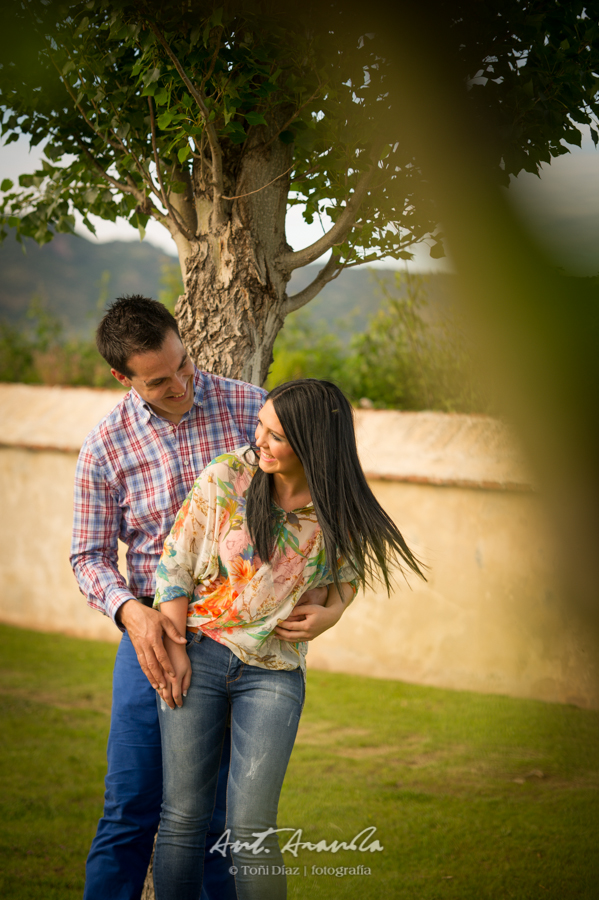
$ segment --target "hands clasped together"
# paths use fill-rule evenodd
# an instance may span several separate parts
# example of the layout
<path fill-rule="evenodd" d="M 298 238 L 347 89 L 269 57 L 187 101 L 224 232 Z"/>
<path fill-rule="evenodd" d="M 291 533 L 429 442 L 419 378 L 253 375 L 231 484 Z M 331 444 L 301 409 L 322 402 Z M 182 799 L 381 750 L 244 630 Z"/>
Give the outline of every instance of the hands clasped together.
<path fill-rule="evenodd" d="M 120 622 L 126 628 L 134 647 L 142 670 L 154 688 L 171 709 L 182 706 L 190 684 L 192 673 L 186 647 L 186 639 L 180 632 L 172 620 L 160 611 L 146 607 L 132 599 L 126 602 L 120 609 Z M 332 585 L 328 587 L 319 587 L 306 591 L 299 600 L 290 616 L 276 627 L 274 634 L 278 639 L 292 642 L 312 640 L 336 624 L 354 593 L 349 586 L 345 598 L 341 597 L 338 591 Z"/>

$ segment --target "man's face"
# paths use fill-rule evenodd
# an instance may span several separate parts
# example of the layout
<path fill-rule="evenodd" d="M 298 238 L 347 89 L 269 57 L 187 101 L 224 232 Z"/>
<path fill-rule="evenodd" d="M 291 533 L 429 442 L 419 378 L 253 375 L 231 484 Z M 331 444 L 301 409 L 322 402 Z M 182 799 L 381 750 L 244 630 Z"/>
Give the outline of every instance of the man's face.
<path fill-rule="evenodd" d="M 134 354 L 128 359 L 128 367 L 133 374 L 130 378 L 111 369 L 113 376 L 126 387 L 133 387 L 156 414 L 177 424 L 183 415 L 192 407 L 194 398 L 193 383 L 194 368 L 193 363 L 175 332 L 169 329 L 159 350 L 142 352 Z"/>

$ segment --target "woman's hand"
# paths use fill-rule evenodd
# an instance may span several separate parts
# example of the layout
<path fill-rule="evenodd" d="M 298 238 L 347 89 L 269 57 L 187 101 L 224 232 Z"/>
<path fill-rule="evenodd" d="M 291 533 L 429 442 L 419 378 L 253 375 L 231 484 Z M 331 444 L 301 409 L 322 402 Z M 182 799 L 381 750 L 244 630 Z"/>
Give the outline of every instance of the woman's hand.
<path fill-rule="evenodd" d="M 171 709 L 182 707 L 184 698 L 190 685 L 192 672 L 191 665 L 187 652 L 186 646 L 172 642 L 167 636 L 164 644 L 171 644 L 166 649 L 175 673 L 174 677 L 166 674 L 167 682 L 166 686 L 158 691 L 161 697 Z"/>

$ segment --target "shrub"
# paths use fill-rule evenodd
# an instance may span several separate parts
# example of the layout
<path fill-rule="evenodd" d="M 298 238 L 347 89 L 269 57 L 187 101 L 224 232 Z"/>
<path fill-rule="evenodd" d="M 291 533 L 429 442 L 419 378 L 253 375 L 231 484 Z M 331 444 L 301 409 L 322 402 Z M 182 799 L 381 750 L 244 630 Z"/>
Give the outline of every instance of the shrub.
<path fill-rule="evenodd" d="M 490 401 L 481 388 L 467 340 L 455 316 L 432 314 L 427 301 L 425 276 L 395 273 L 392 283 L 373 274 L 383 301 L 380 309 L 370 320 L 365 331 L 354 336 L 347 347 L 321 323 L 320 327 L 313 324 L 307 310 L 301 310 L 288 320 L 275 342 L 274 359 L 266 386 L 270 389 L 287 380 L 305 377 L 323 378 L 339 385 L 355 404 L 366 399 L 379 408 L 473 412 L 490 412 Z"/>

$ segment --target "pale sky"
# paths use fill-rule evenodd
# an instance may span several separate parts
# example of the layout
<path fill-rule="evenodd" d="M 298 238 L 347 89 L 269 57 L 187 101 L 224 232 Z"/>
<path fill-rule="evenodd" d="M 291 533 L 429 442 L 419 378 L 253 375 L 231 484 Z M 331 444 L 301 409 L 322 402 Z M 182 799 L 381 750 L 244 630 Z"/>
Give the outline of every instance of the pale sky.
<path fill-rule="evenodd" d="M 572 152 L 556 159 L 542 170 L 541 178 L 524 172 L 512 182 L 508 195 L 515 208 L 558 265 L 577 274 L 591 275 L 599 273 L 599 153 L 588 138 L 580 149 L 572 146 Z M 0 180 L 7 177 L 16 182 L 19 174 L 34 172 L 42 155 L 39 148 L 29 149 L 27 141 L 22 138 L 7 147 L 0 146 Z M 289 243 L 297 250 L 311 243 L 323 234 L 319 222 L 309 226 L 302 219 L 300 207 L 293 207 L 287 215 L 287 234 Z M 138 231 L 122 220 L 115 223 L 94 220 L 97 230 L 97 240 L 103 242 L 113 240 L 139 240 Z M 407 266 L 413 271 L 450 271 L 448 260 L 431 260 L 426 244 L 412 247 L 416 259 Z M 174 243 L 166 230 L 157 223 L 149 221 L 145 240 L 170 254 L 176 255 Z M 387 259 L 379 261 L 379 266 L 405 268 L 406 263 Z M 95 240 L 81 224 L 76 230 L 89 240 Z"/>

